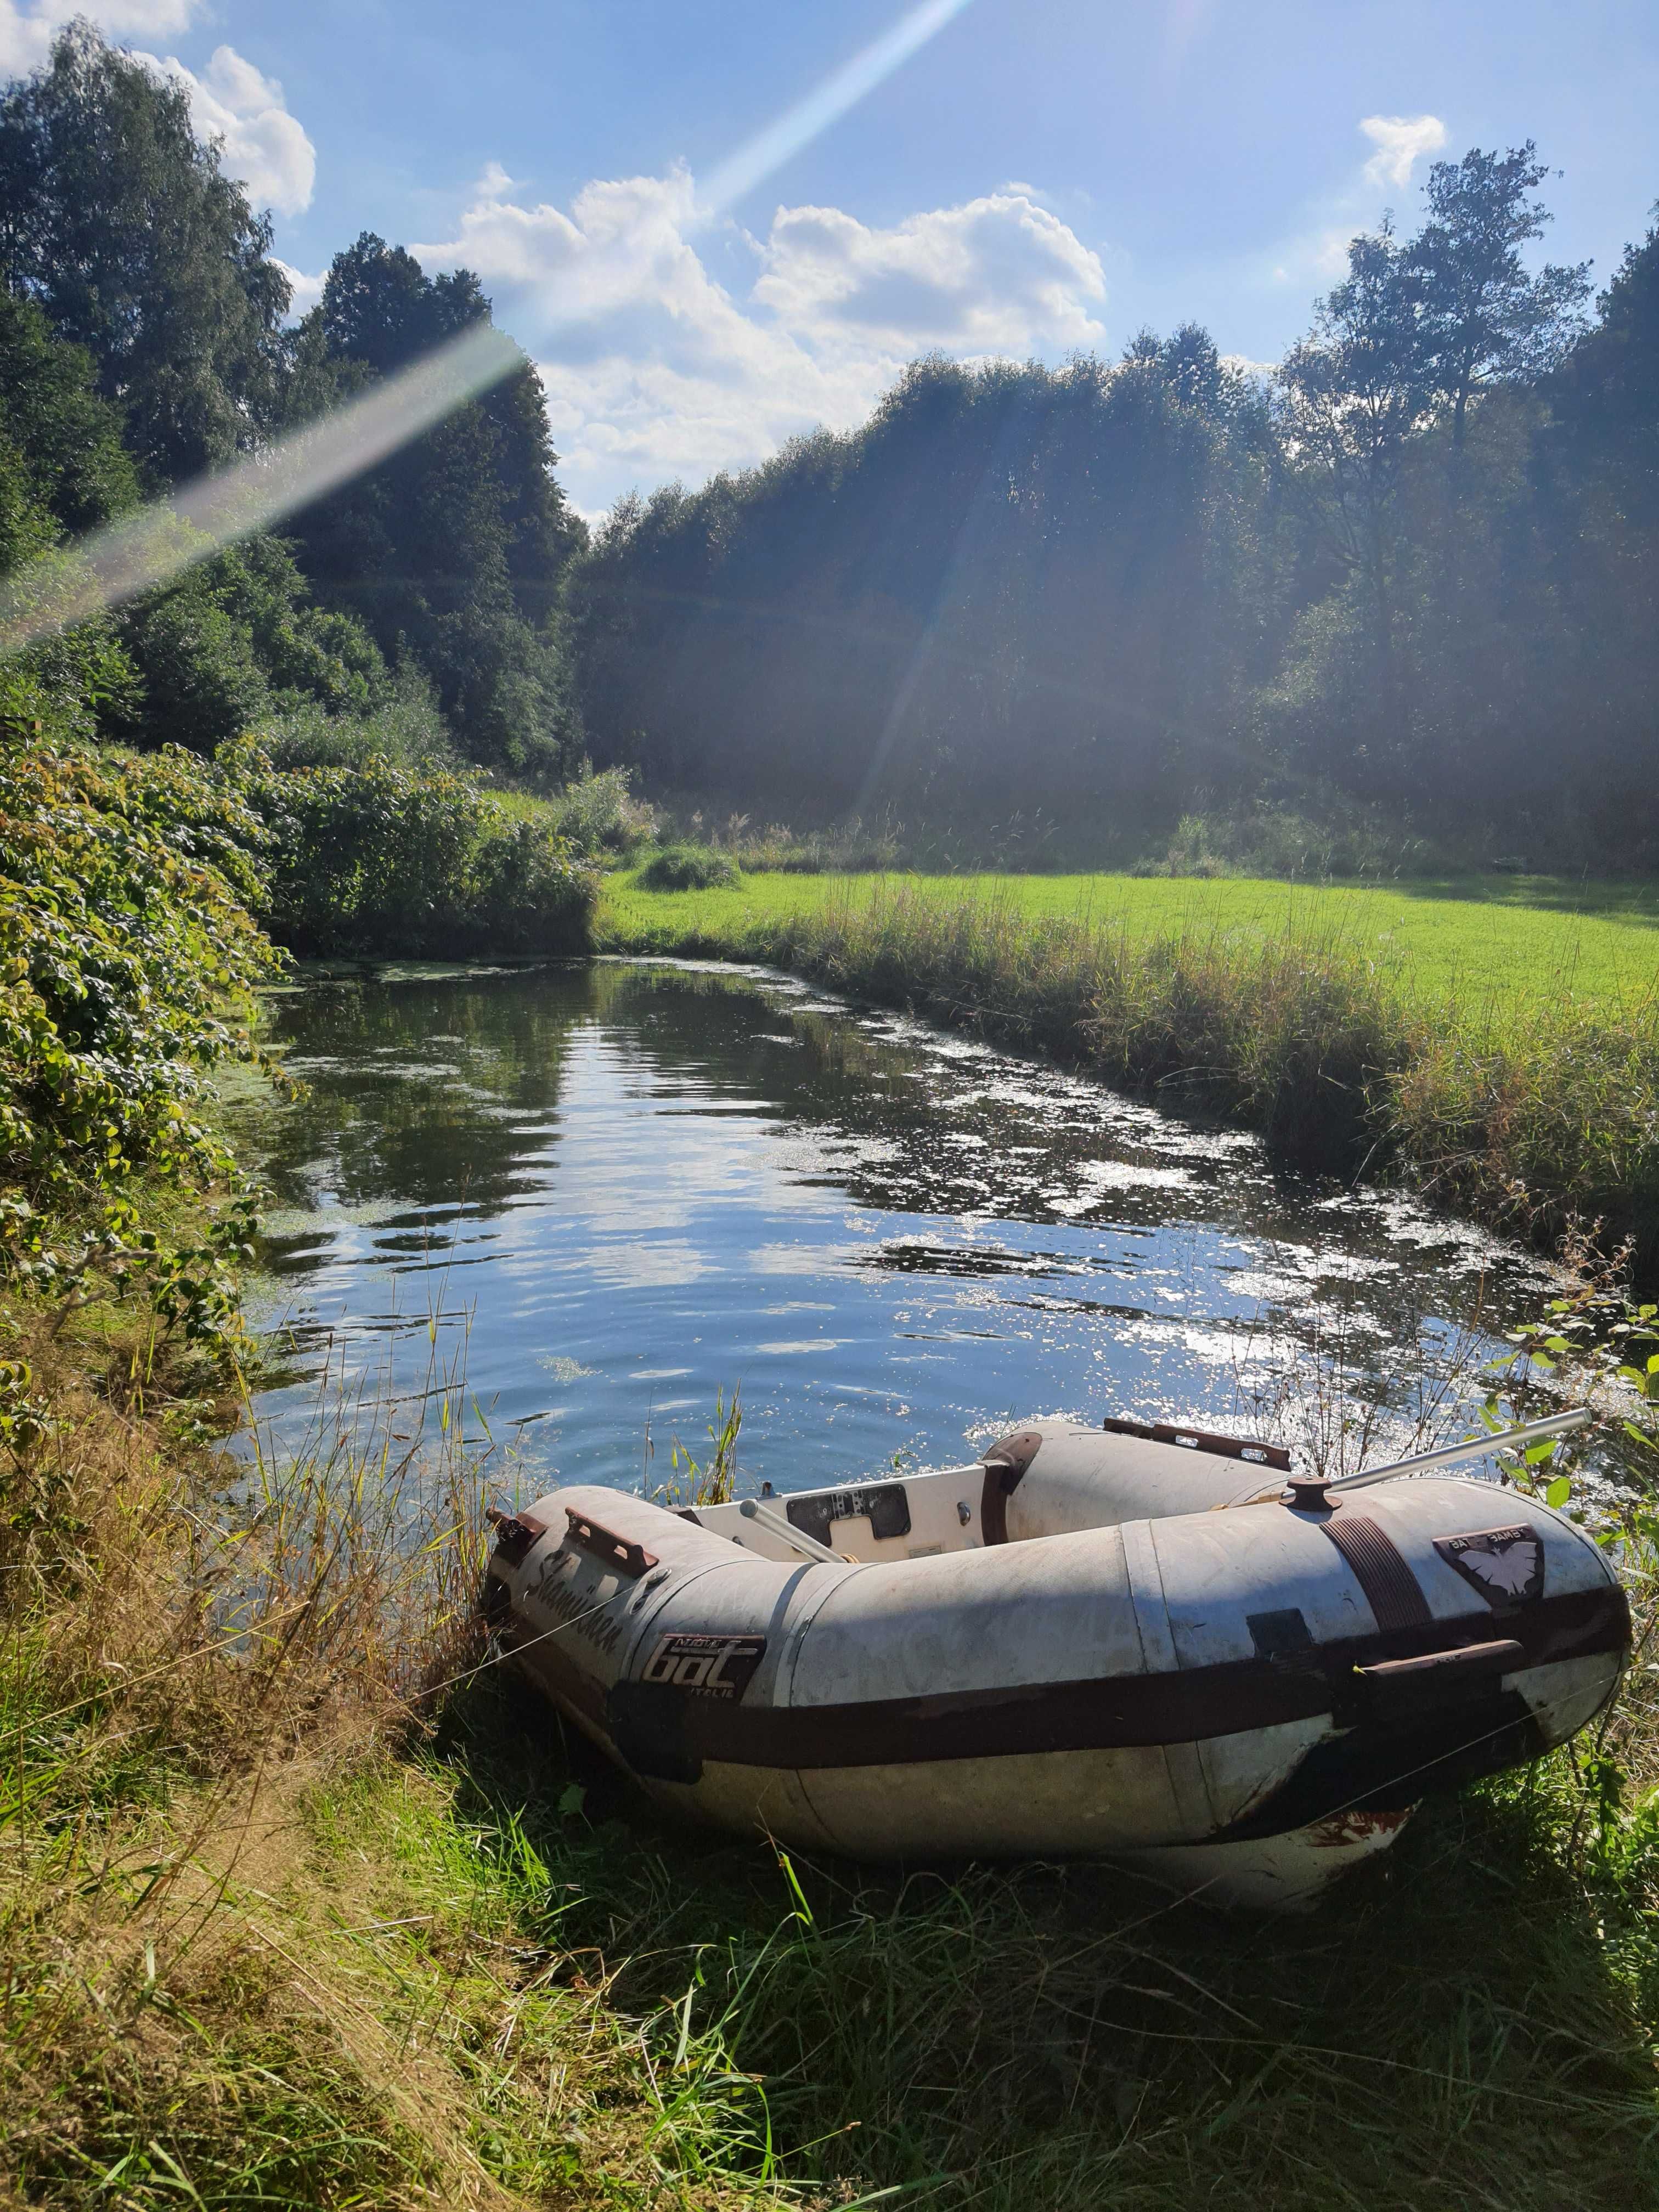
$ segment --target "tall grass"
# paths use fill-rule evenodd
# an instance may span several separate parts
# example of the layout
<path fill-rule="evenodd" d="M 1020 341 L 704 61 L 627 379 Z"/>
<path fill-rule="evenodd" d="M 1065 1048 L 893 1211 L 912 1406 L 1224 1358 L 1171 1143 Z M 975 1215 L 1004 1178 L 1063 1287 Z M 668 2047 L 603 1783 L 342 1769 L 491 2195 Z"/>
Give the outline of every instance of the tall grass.
<path fill-rule="evenodd" d="M 1262 936 L 1201 925 L 1146 937 L 1113 923 L 1030 913 L 1012 894 L 932 888 L 899 878 L 838 889 L 812 904 L 692 925 L 683 949 L 769 960 L 846 990 L 1094 1068 L 1109 1080 L 1157 1091 L 1175 1104 L 1254 1127 L 1288 1160 L 1326 1169 L 1403 1173 L 1431 1200 L 1547 1243 L 1559 1240 L 1571 1222 L 1597 1223 L 1608 1246 L 1632 1237 L 1644 1268 L 1659 1262 L 1659 998 L 1598 1007 L 1540 978 L 1529 1000 L 1492 1005 L 1425 1000 L 1316 906 Z"/>
<path fill-rule="evenodd" d="M 913 2203 L 979 2212 L 1176 2212 L 1198 2203 L 1366 2208 L 1627 2206 L 1659 2189 L 1659 1734 L 1648 1663 L 1655 1554 L 1646 1509 L 1632 1516 L 1626 1564 L 1645 1638 L 1614 1724 L 1585 1751 L 1425 1811 L 1391 1855 L 1303 1924 L 1225 1919 L 1097 1864 L 866 1871 L 667 1830 L 495 1660 L 472 1613 L 487 1488 L 512 1481 L 453 1415 L 400 1440 L 391 1406 L 354 1395 L 289 1456 L 235 1465 L 180 1445 L 156 1377 L 142 1414 L 87 1388 L 43 1339 L 30 1345 L 50 1425 L 0 1473 L 0 2091 L 6 2179 L 19 2202 L 77 2207 L 419 2205 L 724 2208 Z M 716 1407 L 708 1464 L 676 1468 L 702 1493 L 730 1485 L 737 1403 Z M 464 1404 L 463 1378 L 443 1374 L 434 1404 Z"/>

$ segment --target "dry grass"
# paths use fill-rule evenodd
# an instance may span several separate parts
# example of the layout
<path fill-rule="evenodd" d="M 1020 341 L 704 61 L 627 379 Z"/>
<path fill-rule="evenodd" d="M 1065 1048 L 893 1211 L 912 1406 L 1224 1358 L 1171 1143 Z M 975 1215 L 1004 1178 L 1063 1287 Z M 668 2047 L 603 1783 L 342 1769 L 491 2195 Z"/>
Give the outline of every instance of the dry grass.
<path fill-rule="evenodd" d="M 485 1479 L 456 1426 L 434 1455 L 397 1459 L 362 1407 L 294 1462 L 226 1485 L 223 1463 L 169 1437 L 164 1397 L 123 1412 L 34 1344 L 57 1425 L 4 1479 L 0 1859 L 0 2103 L 15 2201 L 70 2207 L 396 2205 L 726 2208 L 905 2202 L 994 2212 L 1171 2212 L 1196 2204 L 1376 2208 L 1624 2206 L 1659 2191 L 1659 1718 L 1650 1673 L 1638 1672 L 1612 1731 L 1593 1749 L 1424 1813 L 1393 1857 L 1304 1925 L 1224 1921 L 1097 1866 L 916 1871 L 905 1879 L 793 1864 L 761 1846 L 668 1836 L 478 1645 L 471 1608 Z M 1653 1613 L 1647 1538 L 1629 1559 L 1640 1611 Z M 736 1430 L 735 1406 L 710 1430 L 717 1462 Z"/>
<path fill-rule="evenodd" d="M 42 1336 L 28 1346 L 54 1416 L 48 1437 L 8 1471 L 0 1540 L 5 1636 L 0 1683 L 0 1956 L 5 1976 L 0 2075 L 9 2179 L 24 2201 L 66 2204 L 514 2203 L 592 2201 L 604 2183 L 625 2202 L 654 2200 L 670 2164 L 642 2052 L 611 2021 L 602 1984 L 561 1978 L 543 1948 L 514 1934 L 526 1872 L 456 1817 L 457 1778 L 420 1757 L 433 1709 L 483 1656 L 475 1600 L 483 1554 L 481 1492 L 464 1446 L 392 1460 L 386 1435 L 343 1424 L 298 1464 L 240 1473 L 168 1437 L 165 1412 L 125 1412 L 85 1387 Z"/>

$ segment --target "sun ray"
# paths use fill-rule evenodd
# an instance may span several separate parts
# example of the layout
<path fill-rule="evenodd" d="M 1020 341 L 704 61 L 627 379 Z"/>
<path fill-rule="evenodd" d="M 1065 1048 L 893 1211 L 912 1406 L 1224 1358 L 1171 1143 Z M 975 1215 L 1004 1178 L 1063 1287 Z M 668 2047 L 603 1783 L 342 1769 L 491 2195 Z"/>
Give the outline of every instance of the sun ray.
<path fill-rule="evenodd" d="M 230 542 L 275 526 L 430 428 L 456 407 L 489 388 L 526 357 L 512 340 L 491 325 L 475 326 L 346 404 L 240 461 L 114 522 L 72 545 L 38 556 L 0 585 L 0 659 L 169 581 Z M 971 0 L 925 0 L 715 168 L 697 202 L 698 218 L 709 222 L 849 111 L 969 4 Z"/>
<path fill-rule="evenodd" d="M 697 212 L 705 220 L 713 220 L 821 134 L 876 88 L 970 4 L 970 0 L 924 0 L 898 21 L 715 168 L 697 198 Z"/>

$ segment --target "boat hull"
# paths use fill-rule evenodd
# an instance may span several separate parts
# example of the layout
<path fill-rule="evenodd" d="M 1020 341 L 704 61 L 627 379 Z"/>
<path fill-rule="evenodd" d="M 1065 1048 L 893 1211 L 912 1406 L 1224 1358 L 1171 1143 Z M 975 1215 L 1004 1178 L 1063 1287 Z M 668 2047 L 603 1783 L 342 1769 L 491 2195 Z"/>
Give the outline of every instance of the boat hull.
<path fill-rule="evenodd" d="M 1196 1511 L 1187 1468 L 1176 1513 L 986 1544 L 946 1552 L 849 1562 L 776 1556 L 635 1498 L 591 1487 L 552 1493 L 517 1520 L 491 1562 L 495 1603 L 516 1663 L 667 1811 L 870 1860 L 1077 1855 L 1123 1858 L 1174 1886 L 1252 1905 L 1305 1904 L 1336 1874 L 1389 1845 L 1422 1795 L 1530 1759 L 1586 1724 L 1613 1693 L 1629 1644 L 1628 1608 L 1603 1556 L 1570 1522 L 1487 1483 L 1435 1479 L 1394 1484 L 1315 1514 L 1273 1502 Z M 1021 1514 L 1041 1526 L 1042 1455 L 1074 1521 L 1086 1432 L 1053 1425 L 1030 1465 Z M 1232 1465 L 1212 1479 L 1234 1494 L 1249 1469 Z M 830 1534 L 858 1534 L 856 1513 L 830 1518 Z"/>

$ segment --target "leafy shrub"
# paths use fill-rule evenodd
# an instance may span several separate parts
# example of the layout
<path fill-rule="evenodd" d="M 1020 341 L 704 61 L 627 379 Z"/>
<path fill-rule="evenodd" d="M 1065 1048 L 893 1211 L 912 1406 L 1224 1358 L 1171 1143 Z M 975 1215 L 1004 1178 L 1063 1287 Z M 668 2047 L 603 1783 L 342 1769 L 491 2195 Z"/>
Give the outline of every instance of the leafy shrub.
<path fill-rule="evenodd" d="M 659 828 L 655 810 L 631 793 L 632 770 L 616 767 L 596 772 L 585 762 L 580 774 L 545 802 L 552 824 L 579 854 L 593 858 L 629 855 L 656 840 Z"/>
<path fill-rule="evenodd" d="M 477 839 L 470 859 L 467 917 L 460 925 L 467 950 L 527 953 L 584 947 L 597 888 L 595 879 L 557 836 L 533 820 L 492 823 L 486 816 L 486 830 Z"/>
<path fill-rule="evenodd" d="M 661 848 L 641 869 L 638 881 L 646 888 L 657 890 L 682 890 L 732 884 L 739 880 L 740 870 L 728 855 L 709 847 L 677 842 Z"/>
<path fill-rule="evenodd" d="M 494 951 L 539 951 L 573 950 L 585 943 L 596 882 L 558 836 L 539 821 L 514 821 L 499 813 L 476 778 L 446 769 L 402 765 L 386 758 L 283 772 L 251 747 L 228 757 L 268 830 L 270 877 L 261 908 L 275 937 L 297 953 L 444 956 Z"/>
<path fill-rule="evenodd" d="M 230 1158 L 194 1112 L 215 1062 L 253 1054 L 246 1032 L 234 1024 L 234 1000 L 277 969 L 277 956 L 246 908 L 258 889 L 261 826 L 234 793 L 177 748 L 135 763 L 37 742 L 0 749 L 0 1267 L 53 1296 L 76 1291 L 95 1267 L 119 1283 L 145 1275 L 163 1311 L 200 1337 L 222 1330 L 235 1310 L 234 1285 L 221 1261 L 246 1231 L 246 1206 L 231 1207 L 207 1246 L 172 1252 L 146 1224 L 143 1182 L 188 1187 L 236 1179 Z"/>
<path fill-rule="evenodd" d="M 392 696 L 392 679 L 377 646 L 353 616 L 315 606 L 288 545 L 273 538 L 255 537 L 212 555 L 176 583 L 138 603 L 123 619 L 125 640 L 143 683 L 141 701 L 124 719 L 145 743 L 179 742 L 204 752 L 284 711 L 358 717 L 374 714 Z"/>
<path fill-rule="evenodd" d="M 280 712 L 260 719 L 256 733 L 258 744 L 275 767 L 284 769 L 329 766 L 362 766 L 376 755 L 403 764 L 453 768 L 460 765 L 448 729 L 426 679 L 412 666 L 397 672 L 390 696 L 375 709 L 362 714 L 333 714 L 317 699 L 296 701 Z"/>
<path fill-rule="evenodd" d="M 251 631 L 206 590 L 186 586 L 164 599 L 132 627 L 131 641 L 143 679 L 143 704 L 136 726 L 140 734 L 166 738 L 208 753 L 222 738 L 248 727 L 270 705 L 270 688 L 256 655 Z"/>

